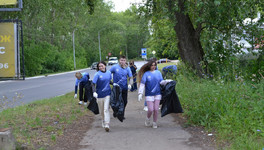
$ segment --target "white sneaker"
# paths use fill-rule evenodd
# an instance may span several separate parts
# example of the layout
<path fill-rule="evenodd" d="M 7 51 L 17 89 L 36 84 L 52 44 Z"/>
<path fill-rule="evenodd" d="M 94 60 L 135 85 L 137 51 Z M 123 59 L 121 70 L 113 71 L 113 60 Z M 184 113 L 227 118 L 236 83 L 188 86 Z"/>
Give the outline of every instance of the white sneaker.
<path fill-rule="evenodd" d="M 156 121 L 155 123 L 154 121 L 152 127 L 154 128 L 158 128 Z"/>
<path fill-rule="evenodd" d="M 146 117 L 145 122 L 145 126 L 148 126 L 146 127 L 151 126 L 150 119 Z"/>
<path fill-rule="evenodd" d="M 148 107 L 146 105 L 143 109 L 144 111 L 148 111 Z"/>
<path fill-rule="evenodd" d="M 109 132 L 110 129 L 108 124 L 105 124 L 105 131 L 108 132 Z"/>
<path fill-rule="evenodd" d="M 80 100 L 78 104 L 81 105 L 84 103 L 81 101 Z"/>
<path fill-rule="evenodd" d="M 84 105 L 87 106 L 87 103 L 85 101 Z"/>

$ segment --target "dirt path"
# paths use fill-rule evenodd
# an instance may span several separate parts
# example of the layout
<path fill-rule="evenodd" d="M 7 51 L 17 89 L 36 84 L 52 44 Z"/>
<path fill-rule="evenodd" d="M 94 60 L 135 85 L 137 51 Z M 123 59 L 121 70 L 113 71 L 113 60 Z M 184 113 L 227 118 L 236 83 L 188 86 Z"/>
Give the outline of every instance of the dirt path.
<path fill-rule="evenodd" d="M 116 119 L 112 117 L 112 110 L 111 115 L 110 132 L 106 132 L 101 126 L 101 122 L 99 114 L 96 116 L 91 129 L 86 133 L 84 138 L 80 143 L 80 150 L 104 150 L 108 149 L 121 150 L 145 150 L 149 149 L 154 150 L 170 150 L 174 149 L 183 150 L 194 150 L 213 149 L 208 147 L 201 147 L 190 141 L 191 135 L 182 129 L 180 125 L 174 122 L 174 118 L 170 115 L 161 118 L 159 113 L 158 124 L 159 128 L 155 129 L 151 127 L 144 127 L 144 120 L 147 112 L 143 111 L 143 106 L 144 102 L 137 102 L 137 92 L 128 92 L 128 104 L 126 110 L 126 119 L 123 123 Z"/>

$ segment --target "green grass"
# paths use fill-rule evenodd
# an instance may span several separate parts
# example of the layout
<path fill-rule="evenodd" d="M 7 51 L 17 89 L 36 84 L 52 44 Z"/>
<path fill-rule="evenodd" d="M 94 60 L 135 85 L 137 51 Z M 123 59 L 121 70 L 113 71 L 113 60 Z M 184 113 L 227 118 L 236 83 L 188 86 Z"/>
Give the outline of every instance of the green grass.
<path fill-rule="evenodd" d="M 160 71 L 163 67 L 171 65 L 176 65 L 176 63 L 172 62 L 168 62 L 170 63 L 162 63 L 158 64 L 158 68 Z"/>
<path fill-rule="evenodd" d="M 215 131 L 217 140 L 219 145 L 225 143 L 226 147 L 219 147 L 219 149 L 242 150 L 262 150 L 264 147 L 264 93 L 263 95 L 264 87 L 264 79 L 259 83 L 248 81 L 239 80 L 235 81 L 231 81 L 220 79 L 211 78 L 201 79 L 196 77 L 180 66 L 178 66 L 178 72 L 176 77 L 177 83 L 176 90 L 184 110 L 184 114 L 188 119 L 188 123 L 191 124 L 204 126 L 209 131 Z M 163 68 L 159 66 L 159 70 Z"/>
<path fill-rule="evenodd" d="M 46 147 L 44 146 L 55 144 L 57 137 L 63 135 L 64 128 L 68 125 L 75 121 L 80 117 L 84 115 L 93 115 L 88 109 L 83 106 L 77 105 L 78 101 L 77 99 L 73 99 L 73 93 L 68 93 L 66 95 L 49 99 L 45 99 L 40 101 L 37 101 L 30 104 L 8 109 L 3 110 L 0 114 L 0 127 L 6 128 L 11 126 L 13 134 L 19 145 L 26 145 L 30 149 L 36 149 Z"/>

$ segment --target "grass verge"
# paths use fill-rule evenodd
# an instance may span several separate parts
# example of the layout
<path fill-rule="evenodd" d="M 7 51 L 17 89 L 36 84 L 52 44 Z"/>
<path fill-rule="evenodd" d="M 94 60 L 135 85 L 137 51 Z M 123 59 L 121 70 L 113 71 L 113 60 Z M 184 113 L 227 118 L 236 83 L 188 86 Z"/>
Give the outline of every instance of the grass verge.
<path fill-rule="evenodd" d="M 264 148 L 264 97 L 263 93 L 264 89 L 264 79 L 258 83 L 250 81 L 245 81 L 241 80 L 231 81 L 225 79 L 210 77 L 203 79 L 197 77 L 179 64 L 176 78 L 177 82 L 176 90 L 185 112 L 184 114 L 188 119 L 188 123 L 194 125 L 199 125 L 204 127 L 209 131 L 215 131 L 217 140 L 218 147 L 219 149 L 242 150 L 260 150 Z M 163 64 L 158 66 L 160 71 L 167 64 Z M 220 146 L 225 145 L 225 148 Z"/>
<path fill-rule="evenodd" d="M 55 97 L 50 99 L 46 99 L 34 102 L 27 105 L 20 106 L 13 108 L 3 110 L 0 114 L 0 127 L 11 127 L 14 136 L 17 142 L 18 149 L 22 146 L 31 149 L 45 149 L 45 148 L 55 144 L 58 137 L 64 135 L 64 130 L 71 124 L 75 122 L 80 118 L 84 116 L 88 119 L 92 119 L 93 114 L 86 107 L 77 105 L 78 100 L 73 98 L 74 93 L 69 93 L 63 96 Z"/>

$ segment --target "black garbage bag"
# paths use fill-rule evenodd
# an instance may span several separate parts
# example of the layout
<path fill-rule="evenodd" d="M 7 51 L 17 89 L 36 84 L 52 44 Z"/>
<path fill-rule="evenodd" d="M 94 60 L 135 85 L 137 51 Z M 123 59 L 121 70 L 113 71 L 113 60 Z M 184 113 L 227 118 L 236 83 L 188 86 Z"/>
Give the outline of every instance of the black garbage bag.
<path fill-rule="evenodd" d="M 112 90 L 111 89 L 110 105 L 113 111 L 113 115 L 116 119 L 116 117 L 122 122 L 123 122 L 124 116 L 124 102 L 122 98 L 122 89 L 118 86 L 120 85 L 114 84 Z"/>
<path fill-rule="evenodd" d="M 87 98 L 87 99 L 90 103 L 93 98 L 93 94 L 92 83 L 93 85 L 92 80 L 89 80 L 87 84 L 85 86 L 85 94 Z"/>
<path fill-rule="evenodd" d="M 165 85 L 161 85 L 162 100 L 161 100 L 160 104 L 162 105 L 161 110 L 161 117 L 162 117 L 168 114 L 173 113 L 183 113 L 183 109 L 182 108 L 177 94 L 175 89 L 176 83 L 175 81 L 170 81 L 172 82 L 169 82 Z"/>
<path fill-rule="evenodd" d="M 95 97 L 91 97 L 93 98 L 90 100 L 89 106 L 88 104 L 87 108 L 92 111 L 95 115 L 99 114 L 99 109 L 98 104 Z"/>

